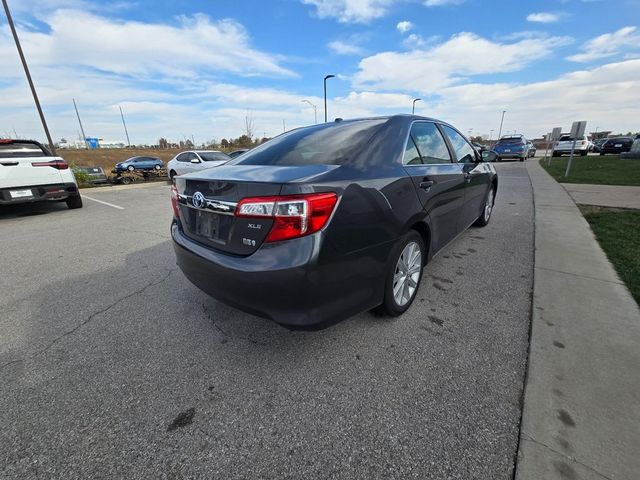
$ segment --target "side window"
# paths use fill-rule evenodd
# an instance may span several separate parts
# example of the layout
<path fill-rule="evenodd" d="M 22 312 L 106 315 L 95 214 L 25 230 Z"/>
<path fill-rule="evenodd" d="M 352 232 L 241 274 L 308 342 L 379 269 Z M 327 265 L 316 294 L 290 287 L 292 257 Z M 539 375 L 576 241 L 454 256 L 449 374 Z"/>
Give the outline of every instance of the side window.
<path fill-rule="evenodd" d="M 460 163 L 472 163 L 476 161 L 476 155 L 472 146 L 456 131 L 450 127 L 443 125 L 443 128 L 452 145 L 456 155 L 457 161 Z"/>
<path fill-rule="evenodd" d="M 411 135 L 415 142 L 424 164 L 436 164 L 451 163 L 451 158 L 447 146 L 440 132 L 434 123 L 426 122 L 417 122 L 412 126 Z"/>
<path fill-rule="evenodd" d="M 182 153 L 177 156 L 177 160 L 180 162 L 188 162 L 188 154 L 186 153 Z"/>
<path fill-rule="evenodd" d="M 411 134 L 408 139 L 403 159 L 403 164 L 407 165 L 411 165 L 422 164 L 422 161 L 419 154 L 414 141 Z"/>

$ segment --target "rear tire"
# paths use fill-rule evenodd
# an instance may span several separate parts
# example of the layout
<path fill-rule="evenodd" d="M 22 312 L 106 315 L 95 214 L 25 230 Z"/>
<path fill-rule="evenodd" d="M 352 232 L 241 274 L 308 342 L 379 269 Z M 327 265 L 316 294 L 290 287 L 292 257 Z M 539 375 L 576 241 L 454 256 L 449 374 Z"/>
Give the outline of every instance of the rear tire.
<path fill-rule="evenodd" d="M 557 157 L 561 155 L 558 152 L 554 151 L 552 153 L 552 157 Z"/>
<path fill-rule="evenodd" d="M 520 157 L 519 160 L 520 162 L 524 162 L 525 161 L 525 157 L 523 156 L 524 157 Z"/>
<path fill-rule="evenodd" d="M 171 181 L 173 181 L 175 176 L 176 176 L 176 172 L 173 170 L 172 169 L 169 173 L 169 177 Z"/>
<path fill-rule="evenodd" d="M 66 203 L 69 209 L 73 209 L 82 208 L 83 204 L 81 196 L 79 194 L 74 196 L 66 198 Z"/>
<path fill-rule="evenodd" d="M 384 301 L 378 309 L 380 313 L 395 317 L 404 313 L 411 305 L 417 295 L 421 281 L 426 255 L 424 242 L 421 236 L 414 230 L 410 230 L 395 245 L 390 256 L 391 261 L 388 267 L 385 283 Z"/>
<path fill-rule="evenodd" d="M 161 169 L 160 165 L 155 165 L 154 168 L 155 170 L 159 170 Z"/>
<path fill-rule="evenodd" d="M 480 217 L 475 221 L 474 225 L 480 227 L 484 227 L 489 223 L 494 206 L 495 202 L 495 189 L 493 185 L 492 185 L 489 190 L 485 199 Z"/>
<path fill-rule="evenodd" d="M 588 152 L 587 150 L 583 150 L 585 151 L 581 151 L 580 155 L 582 156 L 586 156 Z"/>

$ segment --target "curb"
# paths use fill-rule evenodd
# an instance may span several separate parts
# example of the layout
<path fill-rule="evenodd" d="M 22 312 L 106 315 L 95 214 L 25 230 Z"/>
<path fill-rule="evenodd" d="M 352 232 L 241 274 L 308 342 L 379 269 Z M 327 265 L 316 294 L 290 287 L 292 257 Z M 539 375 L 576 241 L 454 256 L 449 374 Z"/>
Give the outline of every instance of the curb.
<path fill-rule="evenodd" d="M 535 206 L 535 241 L 534 286 L 530 346 L 515 480 L 617 479 L 637 479 L 640 470 L 640 383 L 638 376 L 640 361 L 640 310 L 601 249 L 583 216 L 565 189 L 543 170 L 538 162 L 527 162 L 526 167 L 533 187 Z"/>

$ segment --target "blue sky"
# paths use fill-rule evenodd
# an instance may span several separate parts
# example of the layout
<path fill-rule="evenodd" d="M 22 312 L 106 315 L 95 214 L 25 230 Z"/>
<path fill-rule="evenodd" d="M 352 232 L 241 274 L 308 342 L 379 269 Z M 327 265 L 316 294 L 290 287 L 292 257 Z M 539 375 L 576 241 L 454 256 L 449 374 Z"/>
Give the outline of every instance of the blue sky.
<path fill-rule="evenodd" d="M 76 138 L 79 132 L 71 98 L 78 102 L 87 134 L 110 140 L 124 139 L 118 107 L 125 111 L 132 143 L 154 143 L 161 135 L 175 141 L 193 135 L 198 142 L 243 134 L 247 116 L 252 120 L 255 136 L 271 136 L 288 129 L 314 122 L 313 109 L 304 100 L 317 104 L 319 121 L 322 117 L 322 79 L 325 74 L 338 75 L 328 83 L 329 118 L 410 112 L 412 98 L 421 97 L 415 112 L 452 122 L 466 133 L 496 136 L 502 110 L 506 110 L 504 131 L 537 136 L 558 125 L 567 129 L 573 120 L 587 120 L 591 130 L 637 131 L 640 127 L 640 0 L 601 1 L 593 0 L 503 1 L 459 0 L 365 0 L 175 1 L 9 0 L 54 138 Z M 0 90 L 3 100 L 0 112 L 0 135 L 43 137 L 4 17 L 0 18 Z"/>

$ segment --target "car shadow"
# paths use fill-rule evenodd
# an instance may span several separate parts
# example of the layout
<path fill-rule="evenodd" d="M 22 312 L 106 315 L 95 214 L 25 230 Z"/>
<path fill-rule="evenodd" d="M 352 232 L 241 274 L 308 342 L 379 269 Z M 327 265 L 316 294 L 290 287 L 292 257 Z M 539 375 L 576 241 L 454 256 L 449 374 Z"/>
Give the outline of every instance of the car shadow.
<path fill-rule="evenodd" d="M 27 203 L 11 205 L 4 205 L 0 206 L 0 220 L 5 219 L 18 218 L 30 216 L 44 215 L 45 214 L 67 210 L 69 210 L 65 202 L 36 202 L 32 203 Z"/>

